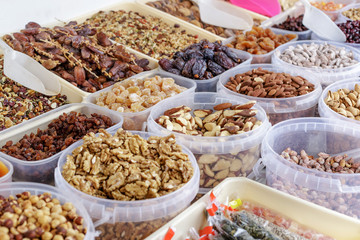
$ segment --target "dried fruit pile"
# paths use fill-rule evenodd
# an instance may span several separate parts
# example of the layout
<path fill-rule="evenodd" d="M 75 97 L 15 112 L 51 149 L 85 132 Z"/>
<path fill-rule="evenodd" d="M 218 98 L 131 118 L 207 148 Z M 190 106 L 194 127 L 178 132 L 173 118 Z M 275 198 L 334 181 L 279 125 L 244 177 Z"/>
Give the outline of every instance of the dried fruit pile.
<path fill-rule="evenodd" d="M 163 70 L 192 79 L 197 79 L 201 80 L 210 79 L 239 64 L 243 61 L 229 48 L 221 44 L 221 41 L 211 42 L 207 40 L 203 40 L 198 43 L 190 46 L 180 51 L 176 52 L 171 60 L 166 58 L 160 59 L 159 64 Z"/>
<path fill-rule="evenodd" d="M 296 17 L 292 17 L 288 16 L 286 20 L 283 22 L 272 26 L 273 28 L 277 28 L 285 30 L 300 32 L 308 30 L 309 29 L 305 27 L 302 22 L 303 20 L 303 16 L 304 16 L 303 14 Z"/>
<path fill-rule="evenodd" d="M 137 59 L 135 55 L 128 53 L 123 46 L 113 44 L 103 32 L 99 32 L 88 25 L 80 25 L 72 21 L 62 27 L 56 26 L 53 28 L 45 28 L 34 22 L 29 22 L 26 27 L 19 32 L 13 34 L 13 36 L 7 35 L 3 37 L 4 41 L 14 49 L 30 56 L 42 64 L 46 69 L 50 70 L 81 89 L 88 92 L 94 92 L 111 85 L 116 82 L 132 76 L 143 71 L 149 70 L 148 66 L 149 62 L 147 59 Z"/>

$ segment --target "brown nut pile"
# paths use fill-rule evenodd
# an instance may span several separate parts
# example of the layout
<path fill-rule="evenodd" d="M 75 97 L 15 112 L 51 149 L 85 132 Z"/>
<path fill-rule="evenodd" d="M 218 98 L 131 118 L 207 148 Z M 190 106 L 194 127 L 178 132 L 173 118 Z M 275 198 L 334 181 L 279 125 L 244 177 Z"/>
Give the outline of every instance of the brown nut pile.
<path fill-rule="evenodd" d="M 139 136 L 120 129 L 113 136 L 101 128 L 98 138 L 94 133 L 87 134 L 83 139 L 83 144 L 72 151 L 72 155 L 68 155 L 62 173 L 64 179 L 77 189 L 83 192 L 96 197 L 112 199 L 124 201 L 139 200 L 159 197 L 175 191 L 180 188 L 190 180 L 194 174 L 194 170 L 187 154 L 183 153 L 181 147 L 176 143 L 174 134 L 164 137 L 151 136 L 146 140 Z"/>
<path fill-rule="evenodd" d="M 30 119 L 52 110 L 67 103 L 67 96 L 59 94 L 54 96 L 47 96 L 35 91 L 25 87 L 18 83 L 10 79 L 4 75 L 3 68 L 3 55 L 0 55 L 0 131 L 6 129 Z"/>
<path fill-rule="evenodd" d="M 131 240 L 140 240 L 144 239 L 161 227 L 169 221 L 176 216 L 167 216 L 169 217 L 157 219 L 149 221 L 137 222 L 117 222 L 113 224 L 111 223 L 107 223 L 103 224 L 96 228 L 96 230 L 101 231 L 100 236 L 95 238 L 98 240 L 124 240 L 122 239 Z"/>
<path fill-rule="evenodd" d="M 82 217 L 78 215 L 72 203 L 68 202 L 61 204 L 57 198 L 53 198 L 50 193 L 44 193 L 36 195 L 33 195 L 29 192 L 24 192 L 15 196 L 4 197 L 0 195 L 0 239 L 4 240 L 33 239 L 51 240 L 72 239 L 84 239 L 87 231 Z"/>
<path fill-rule="evenodd" d="M 360 173 L 360 162 L 354 162 L 353 158 L 349 158 L 345 153 L 344 155 L 330 156 L 329 154 L 321 152 L 319 153 L 317 159 L 313 156 L 307 154 L 305 150 L 300 150 L 300 154 L 290 148 L 286 148 L 281 154 L 284 159 L 301 166 L 308 168 L 317 170 L 322 172 L 337 173 L 347 173 L 345 174 L 354 173 Z"/>
<path fill-rule="evenodd" d="M 260 27 L 253 27 L 252 30 L 246 32 L 240 35 L 236 36 L 235 40 L 226 46 L 233 48 L 246 51 L 252 54 L 258 55 L 261 54 L 265 54 L 272 51 L 279 46 L 296 38 L 295 34 L 276 35 L 271 29 L 264 29 Z"/>
<path fill-rule="evenodd" d="M 155 120 L 158 124 L 171 131 L 177 132 L 189 135 L 209 137 L 222 136 L 227 136 L 244 133 L 253 130 L 262 124 L 255 116 L 258 110 L 250 108 L 255 104 L 255 101 L 249 101 L 249 103 L 233 105 L 230 103 L 222 103 L 215 106 L 211 109 L 195 109 L 193 112 L 194 117 L 191 113 L 192 109 L 184 105 L 166 110 L 163 115 Z"/>
<path fill-rule="evenodd" d="M 359 84 L 355 84 L 355 86 L 353 90 L 345 89 L 347 88 L 340 89 L 335 92 L 329 91 L 327 96 L 324 100 L 325 104 L 331 108 L 331 109 L 340 114 L 346 117 L 351 119 L 360 120 L 360 86 Z"/>
<path fill-rule="evenodd" d="M 21 160 L 30 161 L 36 161 L 48 158 L 63 150 L 90 132 L 96 132 L 102 128 L 108 128 L 114 124 L 110 118 L 104 115 L 100 115 L 95 113 L 91 114 L 91 117 L 88 117 L 84 114 L 72 111 L 68 114 L 64 113 L 56 119 L 55 119 L 49 124 L 47 129 L 42 130 L 38 129 L 36 133 L 32 133 L 29 135 L 24 135 L 18 142 L 14 144 L 13 141 L 8 141 L 0 150 L 2 152 Z"/>
<path fill-rule="evenodd" d="M 148 2 L 146 4 L 157 9 L 177 17 L 183 20 L 191 23 L 206 30 L 222 37 L 227 38 L 231 36 L 240 34 L 242 31 L 239 30 L 227 29 L 202 22 L 200 16 L 199 7 L 191 1 L 187 0 L 158 0 L 160 1 Z M 261 24 L 261 21 L 258 19 L 253 19 L 255 27 Z"/>
<path fill-rule="evenodd" d="M 195 154 L 199 166 L 200 172 L 200 187 L 205 188 L 212 188 L 216 186 L 223 180 L 228 177 L 245 177 L 251 173 L 254 165 L 260 156 L 260 144 L 247 150 L 237 151 L 227 154 Z"/>
<path fill-rule="evenodd" d="M 173 26 L 169 25 L 166 21 L 157 17 L 149 16 L 143 16 L 137 12 L 120 10 L 107 12 L 100 11 L 84 22 L 106 33 L 112 39 L 119 43 L 129 46 L 134 49 L 144 53 L 154 58 L 159 59 L 164 56 L 171 57 L 174 53 L 191 44 L 198 42 L 198 36 L 189 34 L 184 30 L 180 29 L 180 25 L 176 24 Z"/>
<path fill-rule="evenodd" d="M 173 96 L 182 92 L 186 90 L 186 88 L 176 84 L 174 79 L 165 77 L 163 78 L 157 75 L 153 77 L 149 77 L 141 79 L 135 78 L 129 79 L 115 84 L 109 92 L 102 93 L 96 100 L 96 104 L 119 112 L 138 112 L 143 111 L 153 106 L 157 103 L 166 98 Z"/>
<path fill-rule="evenodd" d="M 39 62 L 47 69 L 58 75 L 72 84 L 87 92 L 93 92 L 109 86 L 116 82 L 132 76 L 143 71 L 149 70 L 148 66 L 149 62 L 147 59 L 137 59 L 135 55 L 127 52 L 123 46 L 113 44 L 104 33 L 99 31 L 87 25 L 79 25 L 75 22 L 70 22 L 63 27 L 57 26 L 53 28 L 45 28 L 34 22 L 29 22 L 26 27 L 19 32 L 4 36 L 3 40 L 15 50 L 25 53 Z"/>
<path fill-rule="evenodd" d="M 250 70 L 247 72 L 230 77 L 229 81 L 225 85 L 225 87 L 235 92 L 246 95 L 255 97 L 272 98 L 282 98 L 293 97 L 303 95 L 313 91 L 315 87 L 314 85 L 304 78 L 300 76 L 293 76 L 287 73 L 275 72 L 263 69 L 261 67 L 259 68 Z"/>

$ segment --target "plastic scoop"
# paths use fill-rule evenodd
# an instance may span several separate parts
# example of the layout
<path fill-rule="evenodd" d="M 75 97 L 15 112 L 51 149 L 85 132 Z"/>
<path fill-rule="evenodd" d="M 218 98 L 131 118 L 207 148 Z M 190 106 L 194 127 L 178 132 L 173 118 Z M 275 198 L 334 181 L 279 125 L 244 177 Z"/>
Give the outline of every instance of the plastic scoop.
<path fill-rule="evenodd" d="M 321 37 L 327 39 L 334 41 L 340 42 L 344 42 L 346 41 L 346 37 L 345 35 L 340 29 L 324 12 L 317 8 L 312 6 L 307 0 L 300 0 L 303 4 L 305 8 L 305 11 L 303 19 L 303 24 L 309 29 Z"/>
<path fill-rule="evenodd" d="M 235 7 L 231 4 L 227 2 L 223 1 L 215 0 L 191 0 L 198 5 L 200 13 L 200 17 L 203 22 L 213 25 L 231 29 L 235 29 L 244 30 L 251 29 L 253 23 L 253 19 L 247 12 L 240 8 Z"/>
<path fill-rule="evenodd" d="M 29 56 L 23 53 L 14 50 L 1 39 L 0 40 L 0 45 L 4 52 L 4 72 L 6 76 L 28 88 L 29 88 L 46 95 L 56 95 L 60 93 L 61 87 L 59 80 L 61 78 L 43 67 L 42 65 Z"/>
<path fill-rule="evenodd" d="M 278 0 L 230 0 L 231 3 L 235 5 L 249 10 L 260 14 L 272 17 L 280 13 L 281 11 L 281 6 Z"/>

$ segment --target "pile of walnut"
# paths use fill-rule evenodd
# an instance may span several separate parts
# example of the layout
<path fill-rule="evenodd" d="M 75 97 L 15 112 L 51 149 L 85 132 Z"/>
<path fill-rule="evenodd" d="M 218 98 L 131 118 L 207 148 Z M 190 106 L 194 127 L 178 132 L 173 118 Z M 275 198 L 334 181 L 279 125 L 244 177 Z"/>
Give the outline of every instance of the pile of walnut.
<path fill-rule="evenodd" d="M 65 180 L 82 192 L 98 197 L 126 201 L 153 198 L 165 195 L 180 188 L 192 178 L 194 171 L 192 164 L 188 157 L 176 143 L 174 134 L 165 137 L 151 136 L 146 140 L 139 136 L 120 129 L 113 136 L 104 130 L 100 130 L 100 134 L 97 138 L 92 132 L 84 137 L 82 145 L 73 150 L 72 155 L 67 155 L 67 160 L 63 168 L 62 174 Z"/>
<path fill-rule="evenodd" d="M 170 109 L 164 112 L 165 113 L 154 121 L 169 130 L 189 135 L 202 136 L 210 137 L 211 136 L 227 136 L 244 133 L 254 129 L 263 123 L 254 116 L 258 113 L 256 109 L 251 109 L 254 105 L 256 101 L 249 101 L 249 103 L 233 105 L 230 103 L 222 103 L 215 106 L 211 109 L 195 109 L 193 112 L 193 116 L 191 113 L 192 109 L 184 105 Z"/>

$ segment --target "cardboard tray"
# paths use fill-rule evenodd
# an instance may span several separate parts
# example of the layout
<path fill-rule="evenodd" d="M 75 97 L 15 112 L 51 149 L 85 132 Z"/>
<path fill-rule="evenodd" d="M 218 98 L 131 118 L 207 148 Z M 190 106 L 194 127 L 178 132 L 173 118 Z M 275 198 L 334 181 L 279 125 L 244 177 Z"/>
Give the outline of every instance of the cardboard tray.
<path fill-rule="evenodd" d="M 355 219 L 319 206 L 276 190 L 251 180 L 244 178 L 228 178 L 218 185 L 213 191 L 218 200 L 223 203 L 227 200 L 231 200 L 239 198 L 245 200 L 253 202 L 277 212 L 281 213 L 285 217 L 287 217 L 304 226 L 337 239 L 346 240 L 353 240 L 360 239 L 360 220 Z M 206 225 L 206 217 L 205 210 L 209 201 L 210 192 L 203 197 L 171 221 L 145 239 L 148 240 L 162 240 L 171 225 L 176 229 L 175 235 L 172 240 L 181 240 L 187 238 L 189 229 L 193 226 L 197 231 Z"/>

